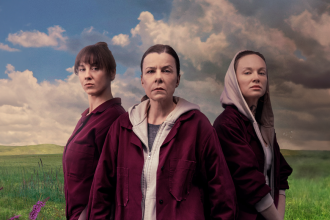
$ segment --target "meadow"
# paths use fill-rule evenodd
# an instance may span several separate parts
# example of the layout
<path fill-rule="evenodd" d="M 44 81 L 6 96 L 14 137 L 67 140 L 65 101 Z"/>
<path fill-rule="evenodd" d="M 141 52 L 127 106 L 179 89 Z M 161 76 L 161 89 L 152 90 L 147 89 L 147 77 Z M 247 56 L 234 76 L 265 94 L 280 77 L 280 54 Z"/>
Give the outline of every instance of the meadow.
<path fill-rule="evenodd" d="M 63 147 L 52 145 L 39 145 L 16 149 L 9 147 L 0 146 L 0 188 L 3 187 L 0 191 L 0 219 L 8 219 L 16 215 L 21 215 L 20 219 L 27 219 L 35 203 L 44 199 L 50 197 L 45 206 L 41 210 L 37 219 L 65 219 L 65 201 L 63 191 L 62 155 Z M 330 151 L 298 151 L 282 150 L 282 152 L 288 162 L 292 167 L 294 171 L 289 179 L 290 189 L 286 191 L 286 215 L 285 219 L 300 220 L 305 219 L 314 220 L 330 219 Z M 16 154 L 20 153 L 22 155 L 11 155 L 8 151 Z M 50 152 L 54 154 L 39 154 Z M 48 147 L 50 150 L 43 150 Z"/>

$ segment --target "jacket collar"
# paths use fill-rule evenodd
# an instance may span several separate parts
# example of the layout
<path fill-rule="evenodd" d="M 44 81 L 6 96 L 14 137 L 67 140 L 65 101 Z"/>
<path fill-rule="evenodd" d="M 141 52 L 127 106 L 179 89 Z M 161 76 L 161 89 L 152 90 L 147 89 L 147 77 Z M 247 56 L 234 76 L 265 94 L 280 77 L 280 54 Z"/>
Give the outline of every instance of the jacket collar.
<path fill-rule="evenodd" d="M 121 98 L 113 98 L 111 99 L 106 101 L 93 110 L 90 114 L 97 114 L 101 113 L 110 107 L 116 104 L 121 104 Z M 87 108 L 82 114 L 81 113 L 82 117 L 86 117 L 89 111 L 89 108 Z"/>

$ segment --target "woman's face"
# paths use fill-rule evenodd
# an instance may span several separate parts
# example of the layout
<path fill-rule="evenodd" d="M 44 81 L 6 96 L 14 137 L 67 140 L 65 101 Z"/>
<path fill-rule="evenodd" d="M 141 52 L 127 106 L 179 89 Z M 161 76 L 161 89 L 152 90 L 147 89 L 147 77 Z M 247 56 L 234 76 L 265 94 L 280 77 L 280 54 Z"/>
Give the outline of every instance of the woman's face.
<path fill-rule="evenodd" d="M 174 58 L 170 55 L 166 53 L 160 53 L 162 54 L 154 53 L 149 53 L 144 59 L 142 69 L 141 83 L 148 97 L 152 100 L 157 101 L 161 101 L 169 99 L 172 99 L 175 89 L 179 84 L 180 78 L 177 74 L 176 66 Z"/>
<path fill-rule="evenodd" d="M 106 73 L 105 69 L 102 69 L 102 70 L 95 66 L 88 64 L 89 63 L 80 62 L 79 66 L 78 67 L 78 74 L 80 81 L 81 84 L 84 90 L 88 95 L 95 96 L 100 96 L 108 89 L 110 89 L 110 84 L 111 80 L 109 74 Z"/>
<path fill-rule="evenodd" d="M 238 61 L 236 72 L 238 82 L 241 92 L 249 106 L 252 104 L 256 104 L 259 98 L 265 94 L 267 85 L 267 76 L 266 65 L 263 59 L 257 55 L 252 54 L 241 57 Z"/>

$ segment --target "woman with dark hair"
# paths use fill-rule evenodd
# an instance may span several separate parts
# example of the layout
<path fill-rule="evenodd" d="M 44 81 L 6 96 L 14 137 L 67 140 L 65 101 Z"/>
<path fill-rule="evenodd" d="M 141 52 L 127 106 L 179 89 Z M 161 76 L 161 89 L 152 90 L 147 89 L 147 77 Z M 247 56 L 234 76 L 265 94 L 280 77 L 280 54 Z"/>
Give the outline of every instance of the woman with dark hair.
<path fill-rule="evenodd" d="M 178 97 L 174 97 L 173 94 L 180 81 L 180 65 L 178 55 L 170 46 L 157 44 L 151 47 L 144 53 L 141 63 L 141 83 L 147 95 L 142 102 L 130 108 L 127 113 L 119 117 L 110 128 L 95 175 L 89 202 L 87 215 L 89 219 L 109 219 L 113 214 L 115 219 L 146 219 L 150 220 L 161 219 L 188 219 L 192 220 L 213 219 L 234 219 L 236 207 L 234 186 L 215 131 L 207 119 L 199 110 L 199 106 Z M 111 205 L 115 203 L 115 211 L 111 210 Z"/>
<path fill-rule="evenodd" d="M 105 138 L 111 124 L 125 111 L 121 105 L 121 98 L 113 98 L 111 90 L 111 81 L 114 80 L 116 72 L 116 64 L 112 54 L 106 43 L 100 42 L 94 45 L 87 46 L 80 51 L 75 59 L 74 71 L 78 76 L 82 87 L 88 96 L 89 108 L 84 111 L 64 149 L 63 158 L 64 184 L 66 204 L 66 218 L 71 220 L 78 219 L 86 219 L 86 208 L 88 203 L 89 195 L 95 171 L 102 149 Z"/>
<path fill-rule="evenodd" d="M 236 54 L 229 67 L 225 77 L 224 88 L 220 101 L 225 109 L 215 121 L 213 126 L 217 131 L 222 148 L 235 185 L 237 196 L 239 213 L 237 219 L 244 220 L 267 219 L 283 219 L 285 210 L 285 189 L 289 188 L 287 180 L 292 171 L 291 167 L 287 163 L 281 153 L 276 138 L 274 128 L 274 117 L 271 106 L 269 93 L 268 74 L 265 59 L 262 54 L 252 51 L 243 51 Z"/>

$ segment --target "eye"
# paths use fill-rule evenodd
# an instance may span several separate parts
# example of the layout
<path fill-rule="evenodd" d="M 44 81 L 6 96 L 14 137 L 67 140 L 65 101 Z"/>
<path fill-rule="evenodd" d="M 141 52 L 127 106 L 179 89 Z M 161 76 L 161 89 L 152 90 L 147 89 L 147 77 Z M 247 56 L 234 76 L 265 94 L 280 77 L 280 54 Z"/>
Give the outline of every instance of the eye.
<path fill-rule="evenodd" d="M 80 72 L 85 71 L 85 68 L 78 68 L 79 73 Z"/>
<path fill-rule="evenodd" d="M 260 75 L 266 75 L 266 72 L 259 72 Z"/>
<path fill-rule="evenodd" d="M 170 73 L 172 71 L 169 69 L 164 69 L 163 72 Z"/>
<path fill-rule="evenodd" d="M 252 73 L 248 71 L 247 71 L 242 74 L 248 75 Z"/>
<path fill-rule="evenodd" d="M 99 69 L 98 67 L 92 67 L 91 70 L 96 71 L 100 70 Z"/>
<path fill-rule="evenodd" d="M 149 70 L 145 73 L 154 73 L 154 70 Z"/>

